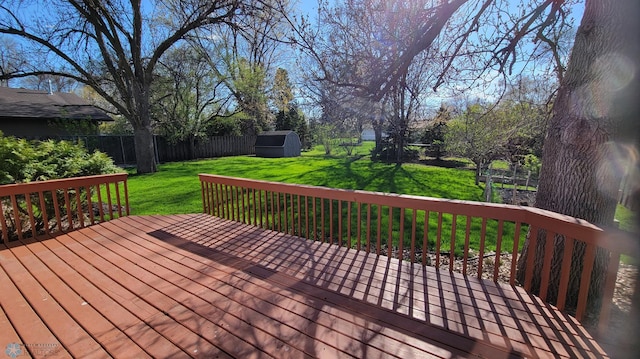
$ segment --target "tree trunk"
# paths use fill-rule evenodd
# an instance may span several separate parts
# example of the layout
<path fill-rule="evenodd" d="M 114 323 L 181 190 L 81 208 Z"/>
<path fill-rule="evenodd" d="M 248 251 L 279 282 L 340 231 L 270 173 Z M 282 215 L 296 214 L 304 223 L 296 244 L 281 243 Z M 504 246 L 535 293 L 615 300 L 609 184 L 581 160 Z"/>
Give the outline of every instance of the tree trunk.
<path fill-rule="evenodd" d="M 373 119 L 372 124 L 374 130 L 375 140 L 375 147 L 373 152 L 376 156 L 380 154 L 382 147 L 382 141 L 383 123 L 382 119 L 378 120 Z"/>
<path fill-rule="evenodd" d="M 155 158 L 153 136 L 151 126 L 143 126 L 138 128 L 134 129 L 134 138 L 136 158 L 137 172 L 138 174 L 151 173 L 157 171 Z"/>
<path fill-rule="evenodd" d="M 196 138 L 194 135 L 190 135 L 189 138 L 189 159 L 195 159 L 197 158 L 196 153 L 196 145 L 195 147 Z"/>
<path fill-rule="evenodd" d="M 626 122 L 635 119 L 633 104 L 624 102 L 634 97 L 629 95 L 633 70 L 627 66 L 638 58 L 632 37 L 638 35 L 625 26 L 627 1 L 622 0 L 587 0 L 583 18 L 576 35 L 574 46 L 566 72 L 558 92 L 544 145 L 540 178 L 535 206 L 541 208 L 583 219 L 600 226 L 608 226 L 612 224 L 616 207 L 616 197 L 622 174 L 615 165 L 618 160 L 619 144 L 615 142 Z M 554 253 L 550 278 L 541 278 L 542 258 L 540 254 L 544 252 L 544 233 L 540 233 L 534 265 L 532 292 L 538 294 L 541 281 L 549 281 L 549 296 L 545 299 L 552 303 L 556 302 L 560 272 L 560 263 L 564 246 L 564 238 L 556 235 Z M 594 313 L 599 309 L 602 285 L 608 262 L 608 253 L 603 250 L 598 250 L 591 279 L 587 312 Z M 571 275 L 566 304 L 569 311 L 576 307 L 584 246 L 577 243 L 572 257 Z M 529 238 L 526 239 L 518 264 L 518 280 L 523 283 Z"/>

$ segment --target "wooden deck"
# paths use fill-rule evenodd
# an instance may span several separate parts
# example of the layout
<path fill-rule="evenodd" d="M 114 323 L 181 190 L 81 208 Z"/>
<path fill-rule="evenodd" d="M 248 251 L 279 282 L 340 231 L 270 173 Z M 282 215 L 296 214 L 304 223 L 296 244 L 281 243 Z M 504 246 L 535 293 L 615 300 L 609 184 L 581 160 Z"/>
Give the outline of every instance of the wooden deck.
<path fill-rule="evenodd" d="M 0 348 L 8 355 L 17 353 L 40 357 L 241 357 L 296 357 L 359 358 L 394 357 L 408 358 L 439 357 L 600 357 L 607 356 L 576 320 L 563 314 L 520 289 L 391 259 L 346 249 L 200 214 L 192 215 L 124 217 L 37 242 L 0 246 Z"/>

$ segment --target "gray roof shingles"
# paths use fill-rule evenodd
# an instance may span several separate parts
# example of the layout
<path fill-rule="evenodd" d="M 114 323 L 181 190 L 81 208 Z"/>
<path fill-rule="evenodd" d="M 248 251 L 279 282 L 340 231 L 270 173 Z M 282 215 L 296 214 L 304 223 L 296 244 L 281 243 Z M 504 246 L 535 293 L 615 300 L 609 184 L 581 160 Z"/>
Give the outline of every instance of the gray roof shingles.
<path fill-rule="evenodd" d="M 35 118 L 58 119 L 89 119 L 101 121 L 112 121 L 111 117 L 101 110 L 91 105 L 83 99 L 72 93 L 55 92 L 51 94 L 43 91 L 0 87 L 0 118 Z"/>

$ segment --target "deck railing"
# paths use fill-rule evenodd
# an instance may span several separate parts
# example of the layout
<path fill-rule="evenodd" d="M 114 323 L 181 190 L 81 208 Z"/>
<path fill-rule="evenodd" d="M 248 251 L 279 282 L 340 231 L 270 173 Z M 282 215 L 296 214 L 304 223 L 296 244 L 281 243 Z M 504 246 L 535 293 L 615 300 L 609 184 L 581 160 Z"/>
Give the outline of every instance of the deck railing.
<path fill-rule="evenodd" d="M 128 174 L 109 174 L 25 183 L 0 186 L 0 223 L 2 227 L 2 243 L 6 244 L 10 241 L 31 238 L 37 239 L 59 232 L 65 232 L 129 214 L 128 192 L 126 180 Z"/>
<path fill-rule="evenodd" d="M 565 309 L 572 254 L 576 241 L 586 244 L 580 279 L 580 288 L 575 316 L 580 322 L 584 319 L 590 280 L 597 246 L 610 250 L 610 259 L 604 286 L 604 296 L 599 318 L 598 329 L 603 332 L 608 325 L 617 272 L 621 253 L 638 258 L 637 242 L 621 232 L 610 232 L 579 219 L 531 207 L 432 198 L 288 184 L 200 174 L 204 213 L 310 239 L 399 258 L 437 267 L 448 267 L 449 271 L 459 270 L 465 275 L 475 275 L 495 281 L 502 280 L 516 286 L 516 271 L 518 255 L 528 231 L 531 237 L 523 286 L 528 292 L 531 288 L 533 273 L 533 261 L 539 235 L 546 241 L 542 272 L 543 278 L 549 278 L 553 253 L 551 244 L 557 235 L 565 236 L 565 250 L 562 258 L 556 305 L 561 311 Z M 551 280 L 542 280 L 539 295 L 545 303 Z M 470 250 L 471 242 L 480 248 L 477 253 Z M 507 263 L 503 258 L 512 258 Z"/>

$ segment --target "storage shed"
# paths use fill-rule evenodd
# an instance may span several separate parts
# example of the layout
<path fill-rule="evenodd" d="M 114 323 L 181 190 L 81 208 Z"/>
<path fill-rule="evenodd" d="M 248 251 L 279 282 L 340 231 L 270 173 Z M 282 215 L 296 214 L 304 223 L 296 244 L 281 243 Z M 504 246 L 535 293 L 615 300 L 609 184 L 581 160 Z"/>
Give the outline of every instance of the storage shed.
<path fill-rule="evenodd" d="M 292 131 L 269 131 L 258 134 L 255 145 L 255 152 L 257 157 L 269 157 L 273 158 L 284 157 L 296 157 L 301 155 L 301 142 L 298 134 Z"/>

